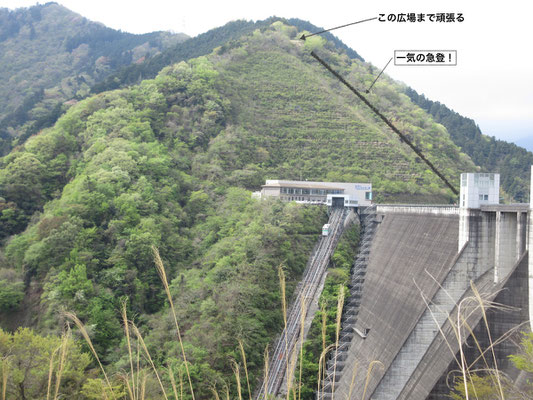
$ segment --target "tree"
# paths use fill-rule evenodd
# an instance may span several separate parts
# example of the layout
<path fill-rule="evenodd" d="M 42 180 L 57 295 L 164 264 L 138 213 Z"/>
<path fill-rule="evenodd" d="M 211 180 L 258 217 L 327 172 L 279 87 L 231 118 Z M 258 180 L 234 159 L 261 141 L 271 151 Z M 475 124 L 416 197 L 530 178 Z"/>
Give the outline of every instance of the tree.
<path fill-rule="evenodd" d="M 501 400 L 501 395 L 500 386 L 501 385 L 505 399 L 531 399 L 533 395 L 533 384 L 528 380 L 528 386 L 524 389 L 518 387 L 501 373 L 497 375 L 489 373 L 481 375 L 477 373 L 471 374 L 465 387 L 463 377 L 459 378 L 454 387 L 454 392 L 449 396 L 454 400 L 463 400 L 467 398 L 466 393 L 468 393 L 471 399 L 475 394 L 477 400 Z M 533 333 L 524 333 L 520 345 L 520 350 L 519 354 L 508 356 L 516 368 L 527 373 L 533 373 Z M 500 380 L 500 385 L 496 382 L 498 377 Z"/>
<path fill-rule="evenodd" d="M 84 372 L 90 362 L 89 355 L 81 352 L 80 347 L 70 338 L 62 338 L 55 336 L 42 336 L 38 335 L 28 328 L 20 328 L 13 334 L 0 330 L 0 357 L 3 361 L 2 366 L 3 372 L 7 374 L 7 398 L 21 400 L 40 399 L 45 398 L 49 387 L 49 372 L 51 363 L 54 371 L 52 385 L 53 391 L 57 379 L 60 360 L 61 347 L 66 345 L 66 360 L 61 376 L 59 393 L 63 398 L 80 399 L 79 391 L 86 378 Z"/>
<path fill-rule="evenodd" d="M 513 363 L 515 367 L 523 371 L 533 373 L 533 333 L 524 333 L 521 342 L 520 346 L 521 352 L 517 355 L 511 355 L 510 358 Z"/>
<path fill-rule="evenodd" d="M 24 297 L 24 283 L 14 270 L 10 269 L 0 269 L 0 311 L 8 310 L 17 307 Z"/>
<path fill-rule="evenodd" d="M 56 309 L 61 306 L 71 311 L 75 311 L 83 314 L 87 306 L 90 299 L 94 293 L 93 284 L 87 277 L 86 269 L 85 265 L 76 264 L 70 271 L 62 271 L 50 280 L 45 286 L 45 293 L 43 296 L 51 303 L 52 309 Z"/>

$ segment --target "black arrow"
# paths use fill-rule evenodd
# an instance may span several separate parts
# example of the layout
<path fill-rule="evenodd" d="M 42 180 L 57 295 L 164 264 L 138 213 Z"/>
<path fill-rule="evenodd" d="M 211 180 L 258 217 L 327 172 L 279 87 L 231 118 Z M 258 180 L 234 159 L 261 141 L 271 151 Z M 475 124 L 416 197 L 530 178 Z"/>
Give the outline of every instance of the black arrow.
<path fill-rule="evenodd" d="M 458 191 L 437 169 L 422 153 L 407 137 L 407 136 L 403 134 L 375 107 L 357 90 L 340 75 L 334 70 L 324 61 L 313 52 L 310 54 L 318 61 L 358 97 L 377 115 L 404 141 L 428 166 L 451 190 L 455 195 L 459 195 Z"/>
<path fill-rule="evenodd" d="M 377 81 L 387 67 L 389 65 L 393 58 L 390 58 L 386 65 L 379 74 L 370 86 L 366 91 L 367 95 L 369 93 L 371 89 Z"/>
<path fill-rule="evenodd" d="M 303 34 L 300 38 L 302 40 L 306 40 L 306 38 L 316 35 L 317 35 L 330 31 L 338 29 L 357 24 L 377 19 L 379 17 L 374 17 L 372 18 L 366 19 L 351 23 L 336 27 L 324 30 L 311 34 L 307 35 Z"/>

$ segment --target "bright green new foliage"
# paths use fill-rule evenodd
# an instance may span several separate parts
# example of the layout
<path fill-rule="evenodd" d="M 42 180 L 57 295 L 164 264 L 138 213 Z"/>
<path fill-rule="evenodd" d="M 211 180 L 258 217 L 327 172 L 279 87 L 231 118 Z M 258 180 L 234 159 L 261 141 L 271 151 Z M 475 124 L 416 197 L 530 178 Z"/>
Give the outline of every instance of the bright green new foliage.
<path fill-rule="evenodd" d="M 308 55 L 311 47 L 358 87 L 366 87 L 373 77 L 368 64 L 351 59 L 319 36 L 302 45 L 296 29 L 278 22 L 216 49 L 212 54 L 165 67 L 155 78 L 125 89 L 97 94 L 71 107 L 52 128 L 44 130 L 0 160 L 0 267 L 19 277 L 14 280 L 0 280 L 0 287 L 14 296 L 0 298 L 2 309 L 17 312 L 38 330 L 59 333 L 62 326 L 61 311 L 74 311 L 85 324 L 96 350 L 110 373 L 126 370 L 130 364 L 119 311 L 122 299 L 128 298 L 128 316 L 140 327 L 156 367 L 184 368 L 173 322 L 153 259 L 153 246 L 159 249 L 169 281 L 197 399 L 212 398 L 211 386 L 236 388 L 231 359 L 243 363 L 238 340 L 243 342 L 252 390 L 256 386 L 263 366 L 263 351 L 282 327 L 278 266 L 283 266 L 290 296 L 327 218 L 324 208 L 250 198 L 268 178 L 371 182 L 378 200 L 454 201 L 450 192 L 387 127 L 380 123 Z M 400 127 L 450 180 L 457 181 L 460 173 L 475 166 L 452 142 L 446 130 L 401 93 L 401 85 L 383 77 L 369 98 Z M 333 304 L 339 284 L 347 280 L 357 238 L 353 231 L 339 246 L 323 297 Z M 316 366 L 316 345 L 305 349 L 306 380 Z M 86 390 L 102 390 L 102 381 L 89 381 Z M 328 308 L 328 333 L 330 337 L 333 312 Z M 19 307 L 24 292 L 26 307 Z M 311 380 L 304 396 L 310 397 Z M 165 376 L 162 384 L 172 385 Z"/>

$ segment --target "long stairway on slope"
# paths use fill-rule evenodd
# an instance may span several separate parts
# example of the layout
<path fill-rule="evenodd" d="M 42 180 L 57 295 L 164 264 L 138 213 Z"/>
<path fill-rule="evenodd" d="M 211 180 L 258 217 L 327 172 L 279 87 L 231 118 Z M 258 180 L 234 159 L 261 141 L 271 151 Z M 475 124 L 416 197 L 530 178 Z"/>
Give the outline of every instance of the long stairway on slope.
<path fill-rule="evenodd" d="M 287 371 L 287 365 L 292 365 L 290 360 L 288 364 L 286 359 L 299 356 L 295 350 L 295 346 L 299 339 L 302 314 L 302 297 L 304 305 L 304 310 L 309 310 L 310 303 L 315 297 L 325 273 L 331 256 L 343 231 L 348 212 L 345 208 L 332 208 L 329 219 L 330 228 L 328 236 L 321 236 L 319 243 L 304 272 L 302 280 L 296 289 L 296 295 L 288 311 L 287 318 L 287 328 L 283 330 L 270 356 L 270 364 L 268 368 L 268 379 L 263 381 L 261 387 L 255 396 L 257 400 L 267 399 L 271 395 L 278 395 Z"/>
<path fill-rule="evenodd" d="M 327 363 L 326 375 L 321 389 L 316 395 L 317 400 L 329 400 L 333 398 L 333 392 L 335 389 L 335 384 L 340 380 L 345 368 L 345 363 L 352 338 L 356 332 L 355 325 L 359 311 L 372 241 L 374 237 L 376 228 L 378 223 L 376 219 L 376 207 L 372 206 L 364 209 L 361 213 L 361 236 L 358 253 L 352 269 L 351 281 L 349 285 L 350 295 L 346 300 L 344 304 L 341 325 L 342 329 L 340 333 L 338 349 L 332 351 L 331 356 Z M 364 335 L 366 332 L 357 332 L 357 334 Z"/>

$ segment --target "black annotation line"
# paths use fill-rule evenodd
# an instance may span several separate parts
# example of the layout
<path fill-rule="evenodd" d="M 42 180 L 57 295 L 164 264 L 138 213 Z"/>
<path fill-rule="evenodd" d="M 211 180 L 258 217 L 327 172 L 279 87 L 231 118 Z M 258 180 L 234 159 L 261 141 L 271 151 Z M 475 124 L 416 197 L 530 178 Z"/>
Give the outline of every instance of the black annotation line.
<path fill-rule="evenodd" d="M 305 40 L 306 38 L 328 32 L 334 30 L 338 29 L 357 24 L 373 20 L 375 20 L 379 17 L 372 17 L 374 18 L 370 18 L 351 23 L 332 28 L 324 30 L 307 35 L 303 34 L 300 38 L 301 40 Z"/>
<path fill-rule="evenodd" d="M 422 153 L 407 137 L 403 134 L 375 107 L 357 90 L 332 68 L 313 51 L 311 55 L 349 89 L 358 97 L 377 115 L 404 141 L 429 167 L 452 191 L 455 195 L 459 195 L 458 191 L 437 169 Z"/>
<path fill-rule="evenodd" d="M 390 59 L 385 66 L 381 71 L 374 81 L 372 83 L 368 89 L 367 88 L 366 93 L 369 93 L 372 88 L 377 81 L 383 73 L 393 59 L 394 58 L 390 58 Z"/>

